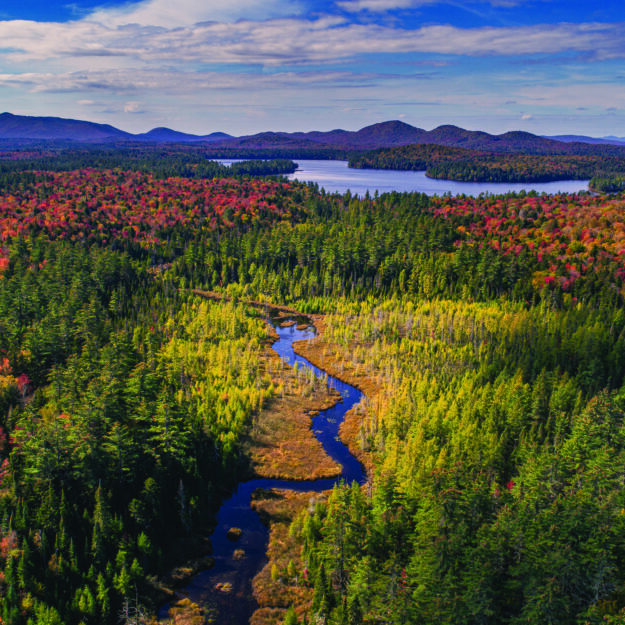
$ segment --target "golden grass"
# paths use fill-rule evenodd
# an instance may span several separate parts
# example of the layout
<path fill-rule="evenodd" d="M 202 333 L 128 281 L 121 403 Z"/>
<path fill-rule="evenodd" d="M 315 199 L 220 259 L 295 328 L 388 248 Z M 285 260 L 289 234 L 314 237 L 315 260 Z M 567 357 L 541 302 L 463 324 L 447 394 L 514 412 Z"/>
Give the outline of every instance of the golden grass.
<path fill-rule="evenodd" d="M 194 576 L 203 571 L 212 568 L 215 564 L 215 559 L 210 555 L 191 560 L 180 566 L 175 567 L 171 570 L 162 578 L 161 583 L 168 588 L 180 588 L 189 582 Z"/>
<path fill-rule="evenodd" d="M 328 456 L 311 430 L 312 417 L 339 402 L 341 396 L 319 380 L 312 386 L 306 376 L 285 364 L 269 345 L 279 338 L 273 328 L 269 328 L 266 348 L 262 357 L 262 369 L 271 375 L 273 384 L 281 390 L 263 408 L 255 420 L 246 450 L 250 457 L 253 475 L 262 478 L 303 480 L 339 477 L 342 468 Z M 270 305 L 271 310 L 283 328 L 297 323 L 289 317 L 302 314 L 288 306 Z M 216 301 L 230 301 L 230 296 L 216 292 L 193 290 L 196 295 Z M 265 303 L 246 299 L 243 304 L 265 309 Z M 309 327 L 306 323 L 297 327 Z"/>
<path fill-rule="evenodd" d="M 363 465 L 370 476 L 373 469 L 374 456 L 361 446 L 361 427 L 371 406 L 379 407 L 386 401 L 381 387 L 350 361 L 336 354 L 336 350 L 324 340 L 325 318 L 321 315 L 314 315 L 312 319 L 317 331 L 317 336 L 311 340 L 294 342 L 294 352 L 304 357 L 316 366 L 331 375 L 357 388 L 366 396 L 367 400 L 346 413 L 344 422 L 340 425 L 339 434 L 342 441 L 350 451 Z"/>
<path fill-rule="evenodd" d="M 171 606 L 169 610 L 169 620 L 168 625 L 203 625 L 206 623 L 205 612 L 200 606 L 192 602 L 188 598 L 184 598 Z"/>
<path fill-rule="evenodd" d="M 254 470 L 258 476 L 266 478 L 304 480 L 337 477 L 341 472 L 341 467 L 328 456 L 311 430 L 312 417 L 320 411 L 332 406 L 340 399 L 338 394 L 322 390 L 317 397 L 309 398 L 302 397 L 295 393 L 288 393 L 285 397 L 272 400 L 259 416 L 249 448 L 249 452 Z"/>
<path fill-rule="evenodd" d="M 228 539 L 229 540 L 234 542 L 240 539 L 241 535 L 242 535 L 242 531 L 240 528 L 236 527 L 232 527 L 227 531 L 226 535 Z"/>
<path fill-rule="evenodd" d="M 286 490 L 273 489 L 266 491 L 256 491 L 253 496 L 252 507 L 260 514 L 262 521 L 270 525 L 270 536 L 267 554 L 269 559 L 268 563 L 256 576 L 253 581 L 254 595 L 259 604 L 259 608 L 251 618 L 250 625 L 277 625 L 283 623 L 287 607 L 293 606 L 299 618 L 309 610 L 312 600 L 312 588 L 304 583 L 304 575 L 300 558 L 301 546 L 296 538 L 288 535 L 291 522 L 300 511 L 314 505 L 315 501 L 324 500 L 326 496 L 320 493 L 298 493 Z M 293 576 L 289 577 L 289 562 L 292 562 Z"/>
<path fill-rule="evenodd" d="M 297 372 L 291 367 L 285 364 L 268 345 L 263 355 L 263 369 L 271 374 L 274 385 L 281 389 L 263 408 L 255 421 L 247 449 L 255 475 L 263 478 L 303 480 L 339 477 L 342 468 L 328 456 L 311 430 L 312 417 L 320 412 L 333 406 L 340 400 L 340 395 L 320 380 L 313 381 L 302 371 Z M 271 343 L 278 337 L 272 327 L 269 333 Z"/>

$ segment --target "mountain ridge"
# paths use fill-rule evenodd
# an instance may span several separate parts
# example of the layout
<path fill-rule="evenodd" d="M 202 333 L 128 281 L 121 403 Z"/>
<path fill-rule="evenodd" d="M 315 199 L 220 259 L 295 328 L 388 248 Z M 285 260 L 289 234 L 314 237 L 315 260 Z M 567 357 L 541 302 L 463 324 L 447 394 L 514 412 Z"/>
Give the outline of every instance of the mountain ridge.
<path fill-rule="evenodd" d="M 569 143 L 570 142 L 580 142 L 601 145 L 610 145 L 625 146 L 625 138 L 613 136 L 609 136 L 597 138 L 581 135 L 556 135 L 554 136 L 545 136 L 544 138 L 552 139 L 557 141 Z"/>
<path fill-rule="evenodd" d="M 164 127 L 156 127 L 145 133 L 131 135 L 137 140 L 155 142 L 209 142 L 227 139 L 232 136 L 222 132 L 214 132 L 208 135 L 198 135 L 177 131 Z"/>
<path fill-rule="evenodd" d="M 110 125 L 74 119 L 54 117 L 36 117 L 16 115 L 5 112 L 0 115 L 0 138 L 7 139 L 71 140 L 72 136 L 81 138 L 74 140 L 93 141 L 121 140 L 134 136 Z"/>
<path fill-rule="evenodd" d="M 210 144 L 211 149 L 238 150 L 289 150 L 294 152 L 325 149 L 357 151 L 414 144 L 432 144 L 496 152 L 520 152 L 534 154 L 585 154 L 606 153 L 623 154 L 625 145 L 610 139 L 595 139 L 578 135 L 561 135 L 561 140 L 551 137 L 545 137 L 522 131 L 511 131 L 497 135 L 479 131 L 467 130 L 451 124 L 443 125 L 428 131 L 397 120 L 376 123 L 354 131 L 343 130 L 295 132 L 268 131 L 236 137 L 222 132 L 199 135 L 158 127 L 144 133 L 133 134 L 106 124 L 66 118 L 16 115 L 7 112 L 0 114 L 0 141 L 65 141 L 81 143 L 125 143 L 129 142 Z"/>

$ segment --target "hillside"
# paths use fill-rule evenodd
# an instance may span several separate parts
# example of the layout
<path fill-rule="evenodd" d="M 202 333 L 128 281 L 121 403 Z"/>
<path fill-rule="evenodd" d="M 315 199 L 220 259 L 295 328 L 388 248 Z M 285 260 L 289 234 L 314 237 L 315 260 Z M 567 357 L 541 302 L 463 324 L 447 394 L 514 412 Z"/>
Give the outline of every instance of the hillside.
<path fill-rule="evenodd" d="M 0 114 L 0 139 L 31 139 L 54 140 L 93 141 L 102 141 L 123 140 L 133 136 L 108 124 L 101 124 L 85 121 L 52 117 L 35 117 L 16 115 L 5 113 Z"/>
<path fill-rule="evenodd" d="M 430 131 L 415 127 L 400 121 L 389 121 L 368 126 L 357 131 L 348 131 L 339 129 L 326 132 L 289 133 L 279 132 L 267 132 L 215 142 L 213 147 L 254 149 L 283 148 L 306 150 L 314 145 L 327 149 L 334 148 L 355 151 L 383 148 L 430 144 L 442 146 L 500 153 L 517 153 L 543 155 L 625 155 L 625 146 L 598 143 L 592 144 L 580 141 L 559 141 L 520 131 L 507 132 L 500 135 L 494 135 L 481 131 L 471 131 L 452 125 L 442 125 Z"/>

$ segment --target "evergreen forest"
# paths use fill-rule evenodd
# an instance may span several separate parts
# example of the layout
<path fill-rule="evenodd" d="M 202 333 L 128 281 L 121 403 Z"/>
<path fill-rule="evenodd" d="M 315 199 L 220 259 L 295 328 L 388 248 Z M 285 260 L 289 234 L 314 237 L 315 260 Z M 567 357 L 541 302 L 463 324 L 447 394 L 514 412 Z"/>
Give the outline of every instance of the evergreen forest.
<path fill-rule="evenodd" d="M 595 179 L 592 186 L 602 192 L 622 190 L 622 186 L 606 185 L 603 179 L 621 179 L 625 168 L 625 160 L 621 152 L 597 149 L 595 154 L 585 152 L 566 154 L 540 154 L 526 153 L 522 150 L 515 152 L 503 153 L 431 144 L 422 144 L 378 149 L 349 155 L 349 167 L 365 169 L 384 169 L 417 171 L 424 170 L 430 178 L 470 182 L 545 182 L 572 179 L 576 180 Z"/>
<path fill-rule="evenodd" d="M 295 166 L 285 161 L 228 168 L 165 151 L 157 154 L 125 154 L 121 160 L 93 154 L 9 154 L 0 161 L 0 622 L 4 625 L 79 625 L 153 622 L 163 596 L 162 581 L 198 537 L 209 535 L 221 502 L 250 471 L 248 448 L 258 415 L 285 392 L 265 362 L 268 333 L 264 310 L 251 302 L 287 307 L 324 321 L 319 340 L 328 367 L 358 384 L 368 397 L 347 442 L 369 470 L 366 485 L 343 484 L 293 516 L 287 533 L 295 548 L 287 570 L 270 575 L 279 589 L 297 584 L 297 601 L 274 612 L 275 624 L 378 625 L 625 624 L 625 194 L 542 195 L 523 193 L 475 198 L 392 193 L 365 197 L 324 193 L 315 184 L 290 183 L 276 176 Z M 192 623 L 212 622 L 208 613 Z"/>

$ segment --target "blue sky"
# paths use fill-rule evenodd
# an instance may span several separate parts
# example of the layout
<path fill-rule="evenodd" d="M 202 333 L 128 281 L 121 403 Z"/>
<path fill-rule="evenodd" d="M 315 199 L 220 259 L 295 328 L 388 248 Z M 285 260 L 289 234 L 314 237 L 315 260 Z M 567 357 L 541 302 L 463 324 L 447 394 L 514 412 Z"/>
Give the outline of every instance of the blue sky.
<path fill-rule="evenodd" d="M 146 0 L 122 3 L 115 0 L 76 0 L 67 3 L 38 0 L 6 0 L 0 7 L 0 109 L 20 114 L 70 117 L 108 123 L 136 133 L 160 125 L 198 134 L 222 130 L 236 135 L 268 130 L 354 129 L 393 118 L 427 129 L 446 123 L 497 133 L 518 129 L 543 134 L 625 135 L 625 5 L 622 0 L 448 0 L 319 0 Z"/>

